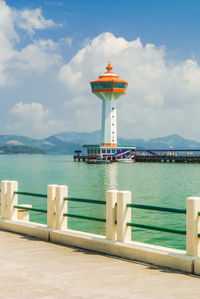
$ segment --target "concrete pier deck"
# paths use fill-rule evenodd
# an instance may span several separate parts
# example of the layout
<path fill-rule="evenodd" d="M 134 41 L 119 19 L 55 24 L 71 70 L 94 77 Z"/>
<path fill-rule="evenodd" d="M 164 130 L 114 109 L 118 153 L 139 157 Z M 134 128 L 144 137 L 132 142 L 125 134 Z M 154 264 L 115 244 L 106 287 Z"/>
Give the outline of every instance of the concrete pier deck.
<path fill-rule="evenodd" d="M 163 298 L 199 298 L 200 290 L 200 278 L 197 276 L 190 275 L 164 268 L 160 268 L 149 265 L 128 261 L 88 251 L 41 241 L 30 237 L 2 231 L 0 231 L 0 298 L 106 298 Z"/>

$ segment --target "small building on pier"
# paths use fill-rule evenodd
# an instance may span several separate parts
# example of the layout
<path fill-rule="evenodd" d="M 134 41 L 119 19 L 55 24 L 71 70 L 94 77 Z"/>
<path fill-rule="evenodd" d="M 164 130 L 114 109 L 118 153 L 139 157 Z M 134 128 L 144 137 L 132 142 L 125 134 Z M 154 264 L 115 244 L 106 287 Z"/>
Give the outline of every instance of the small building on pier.
<path fill-rule="evenodd" d="M 86 148 L 87 151 L 86 160 L 95 159 L 99 158 L 104 159 L 115 161 L 119 160 L 117 159 L 128 158 L 133 158 L 135 155 L 135 146 L 111 146 L 113 147 L 102 145 L 103 144 L 99 145 L 85 145 L 82 147 Z"/>

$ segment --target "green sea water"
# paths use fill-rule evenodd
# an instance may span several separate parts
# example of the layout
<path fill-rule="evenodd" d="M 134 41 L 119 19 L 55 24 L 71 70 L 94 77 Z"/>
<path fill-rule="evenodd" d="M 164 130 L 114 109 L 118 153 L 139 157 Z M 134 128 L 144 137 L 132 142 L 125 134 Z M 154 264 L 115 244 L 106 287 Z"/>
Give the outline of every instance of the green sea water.
<path fill-rule="evenodd" d="M 62 155 L 63 156 L 49 155 L 44 156 L 36 155 L 0 155 L 0 180 L 17 180 L 19 183 L 19 190 L 23 191 L 41 193 L 47 193 L 47 184 L 69 185 L 69 196 L 74 197 L 87 198 L 105 200 L 106 191 L 110 189 L 124 190 L 128 190 L 132 192 L 132 202 L 140 204 L 155 205 L 166 207 L 180 208 L 184 209 L 186 206 L 186 198 L 189 196 L 200 196 L 200 164 L 152 163 L 115 163 L 107 165 L 91 165 L 84 163 L 73 162 L 72 156 Z M 143 210 L 132 209 L 132 221 L 138 223 L 185 230 L 185 215 Z M 140 229 L 133 229 L 132 234 L 132 240 L 174 248 L 185 249 L 185 236 L 162 232 Z M 105 207 L 101 205 L 69 202 L 69 212 L 90 216 L 105 217 Z M 105 223 L 69 218 L 69 227 L 73 229 L 100 234 L 105 234 Z M 35 207 L 42 208 L 46 208 L 46 200 L 44 199 L 20 196 L 18 202 L 31 204 Z M 31 212 L 31 221 L 46 223 L 46 215 L 38 213 Z"/>

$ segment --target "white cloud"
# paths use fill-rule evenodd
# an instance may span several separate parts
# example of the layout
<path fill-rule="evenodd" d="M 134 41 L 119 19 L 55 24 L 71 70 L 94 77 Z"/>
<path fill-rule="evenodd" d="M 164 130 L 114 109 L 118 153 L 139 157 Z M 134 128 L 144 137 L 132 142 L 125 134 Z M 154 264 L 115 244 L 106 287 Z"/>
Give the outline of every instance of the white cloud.
<path fill-rule="evenodd" d="M 38 40 L 24 48 L 19 52 L 16 53 L 15 57 L 16 59 L 14 64 L 17 68 L 21 69 L 30 70 L 28 71 L 33 70 L 39 73 L 46 71 L 46 70 L 52 66 L 60 65 L 61 61 L 61 57 L 56 51 L 57 44 L 55 43 L 51 40 Z"/>
<path fill-rule="evenodd" d="M 12 12 L 9 7 L 4 3 L 6 2 L 0 2 L 0 86 L 5 85 L 8 80 L 7 70 L 6 72 L 8 62 L 14 57 L 14 51 L 12 43 L 13 42 L 18 39 L 18 37 L 14 29 L 13 23 Z"/>
<path fill-rule="evenodd" d="M 66 128 L 67 123 L 65 121 L 52 118 L 51 114 L 49 109 L 45 108 L 41 103 L 34 102 L 29 104 L 21 102 L 18 102 L 18 103 L 14 105 L 10 111 L 13 115 L 17 116 L 18 120 L 17 122 L 13 123 L 12 128 L 12 130 L 18 130 L 23 129 L 24 132 L 32 132 L 31 136 L 40 137 L 45 137 L 49 134 L 56 133 L 65 130 Z M 8 129 L 11 129 L 10 125 Z"/>
<path fill-rule="evenodd" d="M 0 3 L 0 86 L 12 85 L 14 81 L 19 79 L 21 74 L 24 78 L 22 70 L 33 71 L 40 73 L 47 71 L 49 68 L 58 66 L 61 62 L 61 57 L 59 53 L 60 42 L 56 43 L 50 39 L 46 40 L 41 40 L 41 39 L 33 41 L 19 50 L 15 48 L 20 41 L 20 37 L 16 30 L 16 24 L 22 27 L 22 23 L 18 21 L 23 19 L 27 21 L 27 30 L 32 30 L 43 29 L 55 25 L 53 21 L 44 18 L 40 9 L 20 11 L 21 10 L 12 10 L 4 1 Z"/>
<path fill-rule="evenodd" d="M 119 134 L 128 137 L 143 137 L 148 138 L 154 136 L 161 136 L 173 133 L 178 133 L 186 136 L 200 139 L 198 129 L 193 130 L 191 136 L 190 127 L 194 128 L 193 124 L 199 117 L 198 113 L 199 109 L 200 93 L 200 65 L 193 59 L 189 59 L 180 63 L 173 63 L 168 61 L 165 47 L 157 47 L 152 44 L 143 45 L 139 38 L 132 41 L 128 41 L 121 37 L 116 37 L 111 33 L 103 33 L 90 41 L 80 50 L 77 53 L 68 64 L 64 65 L 60 68 L 59 77 L 60 81 L 64 84 L 71 95 L 71 100 L 68 100 L 67 106 L 75 106 L 77 99 L 82 98 L 82 101 L 78 101 L 78 110 L 87 108 L 90 114 L 94 113 L 98 115 L 94 105 L 90 105 L 92 96 L 95 104 L 95 99 L 90 90 L 89 82 L 97 78 L 103 71 L 109 59 L 114 68 L 114 72 L 119 73 L 120 77 L 128 81 L 129 83 L 127 95 L 118 101 Z M 80 113 L 75 120 L 77 123 L 85 117 Z M 94 125 L 91 120 L 90 129 Z M 96 97 L 96 104 L 98 100 Z M 187 115 L 187 122 L 185 118 Z M 100 122 L 98 126 L 100 129 Z"/>
<path fill-rule="evenodd" d="M 38 9 L 32 10 L 26 9 L 22 11 L 16 11 L 16 18 L 18 27 L 27 31 L 31 37 L 35 32 L 36 30 L 40 30 L 45 29 L 52 27 L 57 26 L 54 21 L 50 19 L 46 19 L 43 17 L 41 9 L 37 8 Z"/>
<path fill-rule="evenodd" d="M 36 125 L 44 122 L 45 118 L 49 115 L 49 110 L 44 108 L 42 104 L 38 103 L 25 104 L 22 102 L 20 102 L 16 104 L 11 110 L 12 113 L 17 114 L 22 118 L 25 119 L 33 119 L 36 124 Z"/>
<path fill-rule="evenodd" d="M 67 37 L 65 40 L 65 43 L 70 47 L 72 47 L 72 43 L 73 39 L 71 37 Z"/>
<path fill-rule="evenodd" d="M 144 96 L 144 100 L 146 101 L 146 104 L 151 106 L 153 105 L 162 106 L 163 102 L 164 104 L 164 99 L 163 95 L 158 91 L 156 90 Z"/>

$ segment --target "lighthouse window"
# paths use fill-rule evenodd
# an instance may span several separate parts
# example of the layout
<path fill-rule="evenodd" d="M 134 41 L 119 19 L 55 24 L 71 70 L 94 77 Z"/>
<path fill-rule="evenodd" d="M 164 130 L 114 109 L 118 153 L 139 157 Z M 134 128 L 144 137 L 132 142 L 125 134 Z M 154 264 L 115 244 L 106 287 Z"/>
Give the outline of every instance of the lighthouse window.
<path fill-rule="evenodd" d="M 100 88 L 113 88 L 113 82 L 100 82 Z"/>
<path fill-rule="evenodd" d="M 102 151 L 102 153 L 105 153 L 106 152 L 104 148 Z"/>
<path fill-rule="evenodd" d="M 114 123 L 112 123 L 112 126 L 114 126 Z"/>
<path fill-rule="evenodd" d="M 114 134 L 114 131 L 111 133 Z"/>
<path fill-rule="evenodd" d="M 92 88 L 93 89 L 99 89 L 99 83 L 93 83 L 91 84 Z"/>
<path fill-rule="evenodd" d="M 115 150 L 112 150 L 112 153 L 115 153 Z"/>
<path fill-rule="evenodd" d="M 112 115 L 112 118 L 114 118 L 114 115 Z"/>
<path fill-rule="evenodd" d="M 125 84 L 123 83 L 115 83 L 114 86 L 114 88 L 125 88 Z"/>
<path fill-rule="evenodd" d="M 111 141 L 114 142 L 114 140 Z"/>
<path fill-rule="evenodd" d="M 109 150 L 108 148 L 107 153 L 110 153 L 110 149 Z"/>

